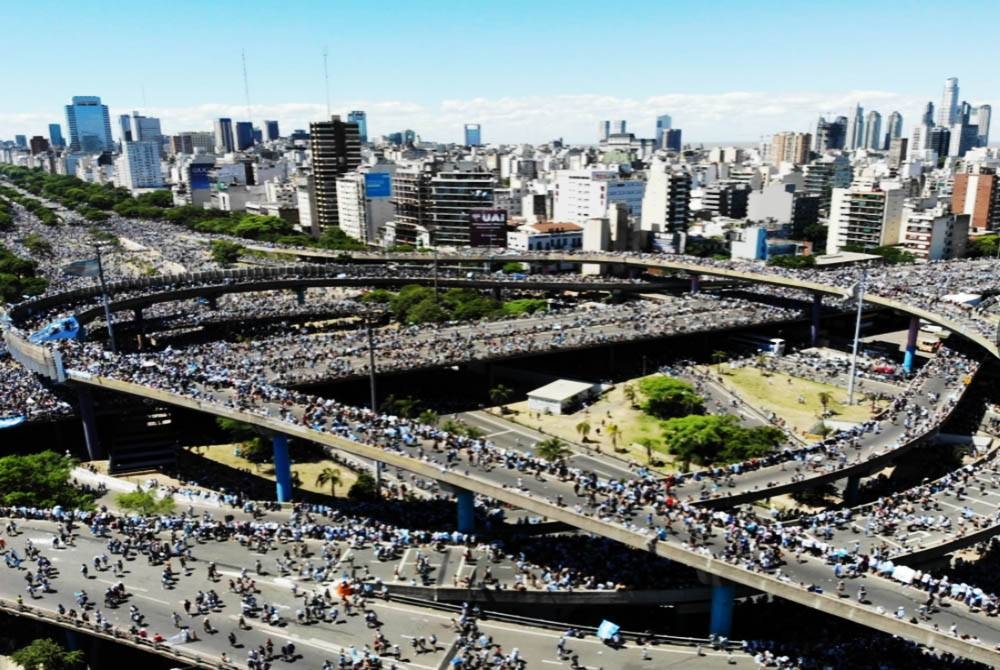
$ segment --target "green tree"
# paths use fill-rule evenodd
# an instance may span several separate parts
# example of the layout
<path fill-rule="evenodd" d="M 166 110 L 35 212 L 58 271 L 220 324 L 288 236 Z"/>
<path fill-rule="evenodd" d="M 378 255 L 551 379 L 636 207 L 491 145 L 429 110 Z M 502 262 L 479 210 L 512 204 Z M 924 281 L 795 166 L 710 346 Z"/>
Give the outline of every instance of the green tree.
<path fill-rule="evenodd" d="M 623 394 L 625 398 L 629 403 L 632 408 L 637 408 L 637 392 L 635 386 L 628 384 L 623 387 Z"/>
<path fill-rule="evenodd" d="M 524 264 L 519 262 L 510 261 L 505 263 L 502 267 L 502 272 L 507 274 L 511 274 L 520 273 L 524 271 Z"/>
<path fill-rule="evenodd" d="M 80 650 L 69 651 L 52 639 L 48 638 L 38 638 L 11 654 L 11 659 L 26 670 L 71 670 L 83 666 L 85 659 L 84 651 Z"/>
<path fill-rule="evenodd" d="M 966 248 L 966 256 L 971 257 L 997 257 L 998 253 L 998 246 L 1000 246 L 1000 235 L 991 234 L 987 235 L 978 236 L 969 240 Z"/>
<path fill-rule="evenodd" d="M 151 491 L 143 490 L 137 487 L 135 491 L 116 495 L 116 504 L 123 510 L 144 515 L 169 515 L 174 511 L 175 501 L 170 497 L 157 498 Z"/>
<path fill-rule="evenodd" d="M 722 374 L 722 363 L 726 361 L 729 357 L 727 352 L 722 350 L 717 350 L 712 353 L 712 361 L 716 366 L 716 370 L 718 374 Z"/>
<path fill-rule="evenodd" d="M 383 402 L 379 410 L 385 414 L 390 414 L 405 418 L 409 418 L 415 415 L 419 406 L 419 401 L 411 396 L 401 397 L 397 397 L 391 393 Z"/>
<path fill-rule="evenodd" d="M 328 466 L 323 468 L 318 474 L 315 481 L 315 485 L 319 487 L 330 485 L 331 496 L 336 497 L 336 487 L 343 483 L 343 479 L 341 471 L 337 468 Z"/>
<path fill-rule="evenodd" d="M 535 446 L 535 454 L 539 457 L 550 462 L 555 462 L 563 459 L 570 455 L 570 450 L 563 441 L 556 437 L 551 437 L 538 442 Z"/>
<path fill-rule="evenodd" d="M 618 440 L 621 434 L 621 430 L 619 426 L 615 423 L 607 424 L 606 430 L 607 436 L 611 439 L 612 445 L 613 450 L 617 451 L 618 445 Z"/>
<path fill-rule="evenodd" d="M 815 266 L 815 258 L 813 255 L 803 256 L 781 255 L 771 256 L 767 259 L 767 266 L 796 269 L 809 268 Z"/>
<path fill-rule="evenodd" d="M 704 410 L 703 405 L 704 399 L 696 393 L 693 387 L 686 382 L 662 375 L 658 375 L 640 380 L 639 389 L 645 397 L 642 407 L 645 412 L 653 416 L 663 419 L 694 414 L 701 414 Z"/>
<path fill-rule="evenodd" d="M 347 497 L 352 500 L 373 501 L 378 499 L 378 493 L 375 479 L 369 472 L 361 472 L 348 491 Z"/>
<path fill-rule="evenodd" d="M 581 441 L 586 442 L 588 438 L 589 434 L 591 430 L 591 426 L 589 422 L 585 421 L 580 421 L 582 422 L 577 423 L 575 427 L 576 432 L 581 436 Z"/>
<path fill-rule="evenodd" d="M 656 443 L 654 439 L 647 437 L 639 439 L 638 443 L 643 447 L 645 451 L 647 464 L 652 464 L 653 459 L 652 454 Z"/>
<path fill-rule="evenodd" d="M 670 452 L 682 461 L 685 470 L 693 463 L 705 465 L 733 462 L 766 455 L 785 438 L 782 430 L 768 426 L 745 428 L 740 426 L 738 418 L 732 415 L 703 415 L 672 418 L 663 423 L 664 444 Z"/>
<path fill-rule="evenodd" d="M 829 406 L 832 401 L 833 397 L 832 393 L 828 391 L 821 391 L 817 394 L 817 398 L 822 407 L 824 417 L 827 415 Z"/>
<path fill-rule="evenodd" d="M 210 254 L 213 260 L 223 267 L 227 267 L 238 262 L 245 249 L 242 245 L 226 240 L 212 240 L 210 247 Z"/>
<path fill-rule="evenodd" d="M 489 396 L 492 403 L 501 407 L 501 411 L 505 409 L 505 404 L 510 401 L 513 395 L 513 390 L 510 388 L 502 384 L 498 384 L 489 390 Z"/>
<path fill-rule="evenodd" d="M 419 423 L 430 426 L 436 426 L 440 419 L 438 413 L 432 409 L 424 409 L 419 415 L 418 418 Z"/>
<path fill-rule="evenodd" d="M 46 450 L 35 454 L 23 455 L 11 455 L 0 458 L 0 504 L 7 506 L 50 507 L 58 505 L 67 509 L 82 508 L 90 508 L 94 496 L 69 485 L 73 465 L 73 461 L 50 450 Z"/>

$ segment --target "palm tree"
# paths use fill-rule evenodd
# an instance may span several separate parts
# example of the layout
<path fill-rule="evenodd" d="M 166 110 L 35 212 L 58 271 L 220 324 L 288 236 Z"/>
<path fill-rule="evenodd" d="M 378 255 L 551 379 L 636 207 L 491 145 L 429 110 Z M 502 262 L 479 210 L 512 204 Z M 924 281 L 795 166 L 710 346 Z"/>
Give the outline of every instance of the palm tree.
<path fill-rule="evenodd" d="M 588 437 L 591 430 L 591 425 L 586 421 L 582 421 L 576 425 L 575 429 L 580 436 L 582 441 L 586 442 Z"/>
<path fill-rule="evenodd" d="M 821 391 L 816 395 L 822 407 L 823 411 L 823 415 L 826 416 L 828 411 L 829 404 L 831 403 L 833 396 L 829 391 Z"/>
<path fill-rule="evenodd" d="M 553 462 L 563 459 L 569 455 L 570 451 L 563 441 L 555 437 L 551 437 L 537 443 L 535 447 L 535 453 L 540 457 L 548 461 Z"/>
<path fill-rule="evenodd" d="M 330 486 L 331 496 L 336 497 L 336 487 L 343 483 L 341 471 L 337 468 L 327 466 L 317 474 L 315 485 L 321 487 L 328 485 Z"/>
<path fill-rule="evenodd" d="M 613 449 L 617 452 L 617 442 L 620 435 L 621 431 L 617 424 L 612 423 L 607 426 L 606 431 L 612 442 Z"/>
<path fill-rule="evenodd" d="M 639 444 L 645 448 L 647 464 L 652 464 L 652 454 L 655 443 L 653 439 L 647 437 L 639 440 Z"/>
<path fill-rule="evenodd" d="M 418 418 L 418 422 L 430 426 L 436 426 L 439 421 L 439 415 L 433 409 L 426 409 L 421 412 Z"/>
<path fill-rule="evenodd" d="M 489 397 L 494 404 L 500 406 L 501 412 L 505 411 L 504 405 L 509 401 L 513 394 L 513 390 L 503 384 L 499 384 L 489 390 Z"/>
<path fill-rule="evenodd" d="M 633 409 L 637 407 L 636 401 L 637 399 L 637 393 L 635 387 L 630 384 L 626 384 L 623 389 L 623 394 L 625 398 Z"/>
<path fill-rule="evenodd" d="M 716 365 L 718 374 L 721 374 L 722 370 L 722 364 L 728 357 L 727 351 L 719 350 L 715 350 L 712 355 L 712 362 Z"/>

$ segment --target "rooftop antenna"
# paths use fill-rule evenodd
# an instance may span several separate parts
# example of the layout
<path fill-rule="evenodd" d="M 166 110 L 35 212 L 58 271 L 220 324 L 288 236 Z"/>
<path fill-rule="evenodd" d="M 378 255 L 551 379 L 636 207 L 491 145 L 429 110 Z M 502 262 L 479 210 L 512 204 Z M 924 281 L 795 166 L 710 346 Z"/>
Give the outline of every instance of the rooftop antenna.
<path fill-rule="evenodd" d="M 325 83 L 326 107 L 328 117 L 332 116 L 331 115 L 329 82 L 328 61 L 328 53 L 327 48 L 324 47 L 323 54 L 324 75 Z"/>
<path fill-rule="evenodd" d="M 252 117 L 250 99 L 245 51 L 245 48 L 242 52 L 242 60 L 243 76 L 247 109 L 248 120 L 252 125 Z"/>

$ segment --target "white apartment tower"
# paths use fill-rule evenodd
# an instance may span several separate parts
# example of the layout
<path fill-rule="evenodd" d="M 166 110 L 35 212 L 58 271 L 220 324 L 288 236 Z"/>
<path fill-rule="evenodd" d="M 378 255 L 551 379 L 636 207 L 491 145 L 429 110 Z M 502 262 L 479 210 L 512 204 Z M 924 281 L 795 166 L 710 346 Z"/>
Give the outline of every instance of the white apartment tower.
<path fill-rule="evenodd" d="M 620 179 L 617 170 L 561 170 L 556 173 L 553 209 L 553 221 L 577 223 L 583 227 L 589 219 L 606 217 L 609 208 L 616 203 L 624 203 L 628 208 L 630 215 L 637 217 L 641 216 L 643 197 L 646 183 L 640 180 L 630 180 Z"/>
<path fill-rule="evenodd" d="M 847 188 L 836 188 L 832 190 L 827 243 L 827 253 L 837 253 L 846 246 L 854 244 L 869 249 L 881 246 L 895 245 L 899 243 L 905 193 L 903 189 L 882 190 L 876 186 L 856 185 Z"/>
<path fill-rule="evenodd" d="M 684 169 L 677 165 L 656 159 L 650 167 L 642 205 L 641 230 L 663 233 L 686 232 L 690 219 L 690 207 L 691 175 Z"/>
<path fill-rule="evenodd" d="M 122 146 L 122 153 L 117 162 L 118 181 L 120 185 L 131 190 L 149 188 L 159 188 L 164 185 L 160 159 L 160 152 L 161 144 L 157 141 L 136 141 L 134 142 L 124 142 Z"/>

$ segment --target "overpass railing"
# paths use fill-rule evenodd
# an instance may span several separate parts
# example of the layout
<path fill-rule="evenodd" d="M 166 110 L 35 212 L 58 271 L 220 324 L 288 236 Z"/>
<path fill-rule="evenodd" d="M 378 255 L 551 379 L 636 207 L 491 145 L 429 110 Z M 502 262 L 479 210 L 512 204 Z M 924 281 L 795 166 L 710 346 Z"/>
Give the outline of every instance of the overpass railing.
<path fill-rule="evenodd" d="M 31 343 L 16 330 L 8 327 L 3 329 L 3 338 L 7 349 L 12 358 L 29 370 L 54 381 L 63 382 L 66 378 L 60 351 Z"/>

